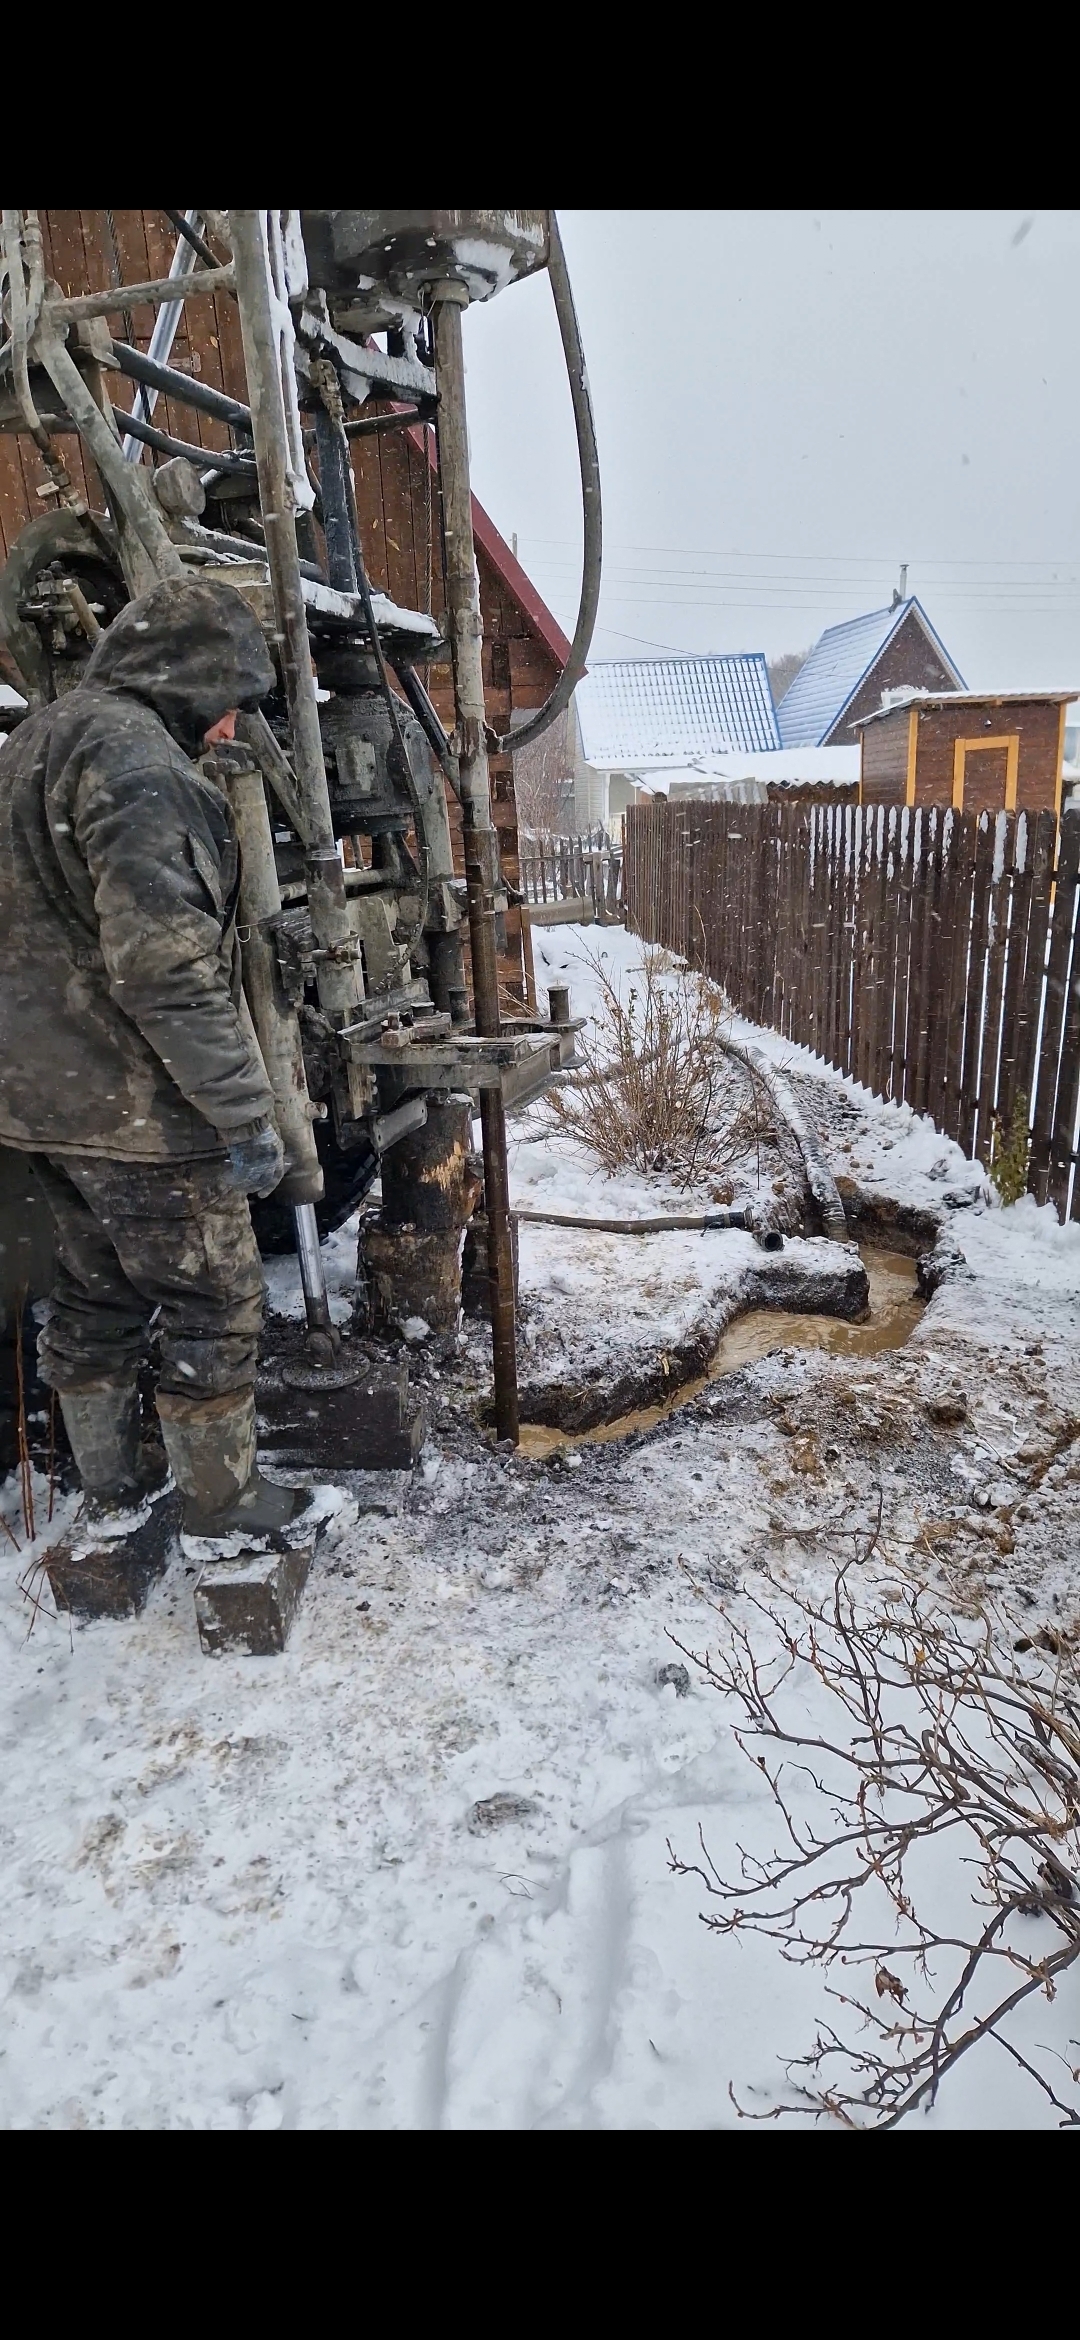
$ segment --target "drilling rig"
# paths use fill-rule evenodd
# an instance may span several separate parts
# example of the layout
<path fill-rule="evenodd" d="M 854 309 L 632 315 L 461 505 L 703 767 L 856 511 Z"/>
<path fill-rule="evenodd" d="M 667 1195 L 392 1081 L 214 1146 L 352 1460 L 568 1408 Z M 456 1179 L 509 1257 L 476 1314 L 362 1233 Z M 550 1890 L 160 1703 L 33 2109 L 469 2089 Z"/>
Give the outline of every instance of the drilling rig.
<path fill-rule="evenodd" d="M 210 769 L 233 805 L 244 865 L 239 910 L 246 1004 L 274 1090 L 287 1170 L 273 1198 L 252 1208 L 263 1249 L 296 1247 L 308 1329 L 302 1381 L 358 1429 L 345 1460 L 363 1464 L 363 1368 L 349 1364 L 331 1320 L 320 1244 L 382 1177 L 382 1211 L 365 1229 L 363 1270 L 376 1320 L 452 1329 L 459 1322 L 462 1242 L 469 1220 L 484 1226 L 497 1438 L 518 1439 L 513 1243 L 507 1179 L 506 1118 L 573 1061 L 574 1026 L 500 1004 L 497 947 L 508 904 L 492 813 L 488 754 L 524 746 L 563 711 L 587 658 L 600 585 L 600 501 L 595 436 L 580 336 L 555 214 L 544 211 L 191 211 L 170 213 L 177 241 L 167 276 L 66 294 L 47 274 L 39 213 L 3 211 L 4 345 L 0 350 L 0 432 L 25 434 L 41 456 L 45 510 L 21 532 L 0 575 L 0 668 L 32 710 L 77 684 L 95 642 L 125 604 L 164 578 L 194 571 L 236 588 L 257 616 L 276 667 L 276 689 Z M 568 663 L 548 703 L 510 737 L 498 739 L 486 720 L 462 347 L 462 312 L 547 269 L 568 373 L 582 476 L 585 554 L 580 608 Z M 372 589 L 358 520 L 352 454 L 356 441 L 419 424 L 433 439 L 444 622 Z M 183 306 L 207 293 L 229 299 L 238 315 L 247 395 L 234 397 L 170 363 Z M 225 426 L 215 450 L 164 432 L 152 418 L 159 398 Z M 453 721 L 440 720 L 428 684 L 440 665 L 451 673 Z M 89 497 L 63 459 L 77 434 Z M 129 327 L 137 308 L 156 317 L 144 348 Z M 456 871 L 450 809 L 460 820 L 464 875 Z M 482 1127 L 482 1170 L 470 1143 L 475 1111 Z"/>

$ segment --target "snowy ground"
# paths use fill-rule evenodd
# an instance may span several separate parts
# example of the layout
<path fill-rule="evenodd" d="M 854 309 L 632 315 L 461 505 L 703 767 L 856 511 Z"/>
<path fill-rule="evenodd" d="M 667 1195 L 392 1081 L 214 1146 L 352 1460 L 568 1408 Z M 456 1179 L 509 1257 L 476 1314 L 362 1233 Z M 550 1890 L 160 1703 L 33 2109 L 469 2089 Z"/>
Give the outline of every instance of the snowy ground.
<path fill-rule="evenodd" d="M 28 1557 L 0 1543 L 0 2003 L 0 2121 L 11 2127 L 727 2127 L 739 2121 L 727 2091 L 763 2111 L 783 2093 L 782 2058 L 804 2051 L 825 2006 L 821 1982 L 761 1944 L 718 1940 L 701 1925 L 702 1889 L 669 1873 L 667 1845 L 694 1859 L 699 1827 L 719 1863 L 741 1842 L 768 1851 L 778 1830 L 763 1779 L 734 1743 L 731 1712 L 691 1664 L 687 1697 L 655 1677 L 679 1650 L 716 1646 L 768 1568 L 782 1587 L 827 1587 L 843 1533 L 873 1520 L 880 1495 L 887 1532 L 862 1574 L 868 1605 L 890 1600 L 921 1539 L 927 1572 L 961 1611 L 999 1598 L 1029 1623 L 1067 1629 L 1080 1607 L 1073 1525 L 1079 1468 L 1080 1234 L 1030 1205 L 990 1208 L 955 1148 L 768 1035 L 755 1035 L 794 1077 L 837 1173 L 928 1208 L 950 1202 L 971 1277 L 943 1285 L 904 1351 L 852 1361 L 784 1348 L 708 1389 L 644 1439 L 578 1448 L 543 1464 L 492 1455 L 468 1419 L 476 1343 L 452 1370 L 419 1352 L 433 1423 L 417 1475 L 354 1482 L 283 1659 L 202 1659 L 182 1562 L 135 1623 L 76 1629 L 40 1613 L 31 1632 L 17 1581 Z M 1040 2125 L 1056 2118 L 1029 2081 L 992 2048 L 963 2065 L 919 2127 Z M 659 1182 L 617 1190 L 525 1131 L 516 1150 L 515 1201 L 543 1192 L 556 1209 L 658 1209 Z M 1015 2036 L 1034 2059 L 1080 2034 L 1076 1969 L 1051 2008 L 1037 2000 Z M 523 1230 L 523 1281 L 538 1296 L 583 1256 L 570 1237 Z M 557 929 L 542 944 L 587 1007 L 584 946 L 634 955 L 624 935 Z M 487 1827 L 473 1807 L 499 1794 L 521 1801 Z M 968 1413 L 944 1423 L 940 1399 L 961 1393 Z M 17 1489 L 8 1485 L 2 1509 L 21 1537 Z M 673 1254 L 656 1251 L 659 1305 Z M 643 1251 L 687 1238 L 629 1238 Z M 334 1272 L 348 1284 L 347 1242 Z"/>

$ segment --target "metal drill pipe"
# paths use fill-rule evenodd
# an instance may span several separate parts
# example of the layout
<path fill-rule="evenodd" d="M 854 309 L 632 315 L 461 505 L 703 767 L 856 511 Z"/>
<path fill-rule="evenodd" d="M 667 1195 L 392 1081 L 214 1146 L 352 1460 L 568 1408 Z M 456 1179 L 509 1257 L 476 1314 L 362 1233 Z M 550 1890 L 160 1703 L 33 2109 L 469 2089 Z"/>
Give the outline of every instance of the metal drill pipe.
<path fill-rule="evenodd" d="M 46 303 L 32 342 L 34 356 L 45 368 L 96 465 L 120 528 L 120 555 L 126 581 L 133 598 L 151 589 L 160 578 L 184 573 L 183 564 L 168 535 L 149 488 L 137 469 L 124 463 L 117 431 L 96 401 L 51 321 L 52 312 Z"/>
<path fill-rule="evenodd" d="M 336 1338 L 331 1317 L 315 1209 L 312 1203 L 295 1205 L 293 1214 L 299 1267 L 309 1333 L 318 1336 L 329 1345 L 331 1352 L 336 1348 Z"/>
<path fill-rule="evenodd" d="M 324 1192 L 324 1178 L 315 1143 L 298 1016 L 295 1007 L 284 996 L 277 968 L 272 923 L 282 913 L 281 895 L 261 769 L 241 769 L 232 757 L 222 757 L 223 781 L 231 801 L 241 856 L 239 910 L 243 934 L 242 956 L 245 993 L 275 1099 L 276 1118 L 285 1149 L 286 1172 L 276 1192 L 277 1199 L 295 1205 L 315 1202 Z"/>
<path fill-rule="evenodd" d="M 333 830 L 296 536 L 278 341 L 273 319 L 265 232 L 261 213 L 240 209 L 229 214 L 265 542 L 274 598 L 279 650 L 290 720 L 294 766 L 306 823 L 305 855 L 309 910 L 316 949 L 320 1005 L 335 1024 L 354 1021 L 364 996 L 354 919 L 345 890 L 344 873 Z M 368 1100 L 367 1080 L 360 1067 L 347 1067 L 353 1111 L 359 1118 Z"/>
<path fill-rule="evenodd" d="M 178 299 L 161 307 L 156 318 L 147 354 L 154 361 L 167 365 L 183 312 L 183 299 Z M 186 239 L 179 235 L 169 273 L 171 278 L 179 282 L 192 274 L 196 258 Z M 136 394 L 134 405 L 139 420 L 150 423 L 159 392 L 155 386 L 143 386 Z M 124 459 L 130 463 L 140 462 L 142 442 L 133 430 L 124 438 L 123 449 Z M 192 223 L 201 222 L 201 215 L 195 210 L 188 214 Z"/>
<path fill-rule="evenodd" d="M 440 400 L 437 433 L 447 576 L 447 614 L 453 669 L 476 1033 L 496 1037 L 500 1029 L 496 936 L 498 849 L 491 813 L 482 664 L 482 627 L 473 535 L 461 325 L 462 287 L 437 286 L 434 310 L 436 369 Z M 501 1090 L 483 1090 L 481 1100 L 496 1425 L 498 1438 L 519 1441 L 514 1278 L 506 1149 L 505 1109 Z"/>
<path fill-rule="evenodd" d="M 496 935 L 497 839 L 492 825 L 482 664 L 482 626 L 473 539 L 460 306 L 453 297 L 458 287 L 439 287 L 435 310 L 436 363 L 440 394 L 437 434 L 446 557 L 447 622 L 453 660 L 460 797 L 462 805 L 476 1027 L 478 1034 L 496 1037 L 500 1029 Z"/>

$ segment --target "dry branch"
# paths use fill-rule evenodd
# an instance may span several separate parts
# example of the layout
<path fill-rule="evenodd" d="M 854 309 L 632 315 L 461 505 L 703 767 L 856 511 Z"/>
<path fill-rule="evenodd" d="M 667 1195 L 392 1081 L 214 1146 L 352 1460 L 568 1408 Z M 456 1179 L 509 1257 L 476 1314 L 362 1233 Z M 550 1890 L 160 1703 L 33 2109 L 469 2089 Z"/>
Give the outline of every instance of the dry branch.
<path fill-rule="evenodd" d="M 1072 1638 L 1060 1634 L 1051 1660 L 1028 1643 L 1021 1659 L 1010 1646 L 1016 1627 L 1002 1615 L 960 1620 L 921 1584 L 909 1584 L 898 1614 L 879 1615 L 856 1587 L 863 1552 L 839 1568 L 831 1596 L 820 1601 L 775 1585 L 771 1595 L 743 1594 L 755 1622 L 726 1617 L 726 1644 L 695 1659 L 709 1683 L 742 1710 L 735 1740 L 770 1786 L 781 1840 L 766 1856 L 740 1848 L 736 1875 L 714 1864 L 702 1836 L 698 1861 L 686 1862 L 669 1849 L 672 1870 L 702 1882 L 711 1902 L 703 1921 L 720 1934 L 761 1935 L 789 1961 L 823 1968 L 841 2027 L 822 2026 L 808 2052 L 784 2064 L 793 2097 L 750 2119 L 794 2113 L 886 2130 L 935 2100 L 944 2077 L 971 2051 L 992 2043 L 1037 2084 L 1068 2126 L 1080 2124 L 1079 2075 L 1060 2057 L 1070 2087 L 1039 2070 L 1008 2030 L 1009 2016 L 1034 1996 L 1053 2000 L 1060 1977 L 1080 1958 L 1080 1691 Z M 925 1872 L 931 1847 L 945 1851 L 950 1888 L 963 1879 L 967 1915 L 955 1930 L 935 1913 L 939 1890 Z M 819 1731 L 791 1691 L 809 1682 L 824 1720 Z"/>

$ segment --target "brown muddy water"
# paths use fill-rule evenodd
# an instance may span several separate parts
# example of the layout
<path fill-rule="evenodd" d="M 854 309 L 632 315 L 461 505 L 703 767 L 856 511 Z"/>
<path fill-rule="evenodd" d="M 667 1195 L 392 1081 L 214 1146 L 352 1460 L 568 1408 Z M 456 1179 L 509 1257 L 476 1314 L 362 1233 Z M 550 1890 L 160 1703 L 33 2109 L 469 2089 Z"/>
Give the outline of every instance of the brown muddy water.
<path fill-rule="evenodd" d="M 842 1357 L 864 1357 L 905 1344 L 926 1307 L 915 1291 L 915 1261 L 906 1255 L 870 1245 L 859 1246 L 869 1285 L 869 1317 L 858 1325 L 827 1315 L 802 1314 L 772 1309 L 750 1311 L 737 1318 L 724 1333 L 706 1373 L 682 1384 L 668 1401 L 639 1409 L 579 1434 L 538 1424 L 521 1425 L 519 1452 L 538 1460 L 560 1449 L 611 1441 L 655 1426 L 701 1393 L 712 1382 L 783 1348 L 817 1349 Z"/>

